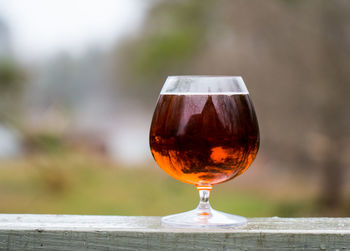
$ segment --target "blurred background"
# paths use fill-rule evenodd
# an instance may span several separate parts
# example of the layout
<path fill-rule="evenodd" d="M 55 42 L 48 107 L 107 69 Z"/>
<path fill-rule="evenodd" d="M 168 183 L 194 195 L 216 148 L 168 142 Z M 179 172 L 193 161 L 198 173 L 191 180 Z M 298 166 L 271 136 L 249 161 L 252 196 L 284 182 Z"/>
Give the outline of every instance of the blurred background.
<path fill-rule="evenodd" d="M 163 215 L 193 209 L 198 201 L 197 189 L 167 176 L 153 161 L 148 145 L 148 133 L 153 111 L 162 85 L 168 75 L 242 75 L 249 89 L 259 119 L 261 134 L 260 152 L 250 169 L 237 179 L 214 187 L 210 202 L 216 209 L 249 217 L 268 216 L 350 216 L 350 1 L 346 0 L 266 0 L 175 1 L 109 0 L 90 1 L 78 0 L 29 0 L 0 0 L 0 213 L 110 214 L 127 215 Z"/>

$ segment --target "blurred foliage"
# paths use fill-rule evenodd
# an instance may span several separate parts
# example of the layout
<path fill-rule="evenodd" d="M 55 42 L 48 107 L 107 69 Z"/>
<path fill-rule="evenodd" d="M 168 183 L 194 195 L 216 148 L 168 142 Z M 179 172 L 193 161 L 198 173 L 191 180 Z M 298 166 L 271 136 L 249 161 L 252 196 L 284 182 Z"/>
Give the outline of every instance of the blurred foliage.
<path fill-rule="evenodd" d="M 166 77 L 171 73 L 178 74 L 186 70 L 194 57 L 199 53 L 205 41 L 205 34 L 206 28 L 209 24 L 208 14 L 210 10 L 211 1 L 204 0 L 199 5 L 197 1 L 190 0 L 183 3 L 166 1 L 162 2 L 158 2 L 148 15 L 145 21 L 144 25 L 147 29 L 142 29 L 141 33 L 134 37 L 126 38 L 117 49 L 117 75 L 123 91 L 131 97 L 136 97 L 146 103 L 151 101 L 152 105 L 155 97 Z"/>
<path fill-rule="evenodd" d="M 1 61 L 0 59 L 0 90 L 1 92 L 12 91 L 19 91 L 22 86 L 21 86 L 23 79 L 24 76 L 22 71 L 19 67 L 14 61 L 10 60 L 6 60 L 2 59 Z"/>
<path fill-rule="evenodd" d="M 130 45 L 133 49 L 137 49 L 135 53 L 135 64 L 131 67 L 135 67 L 135 71 L 139 76 L 152 78 L 171 69 L 175 69 L 179 68 L 196 54 L 199 49 L 205 33 L 205 27 L 208 21 L 205 17 L 209 2 L 205 0 L 200 6 L 194 1 L 189 1 L 185 3 L 176 5 L 169 2 L 165 2 L 156 6 L 149 14 L 148 20 L 146 20 L 149 30 L 142 34 L 140 40 L 140 44 Z"/>
<path fill-rule="evenodd" d="M 103 158 L 74 152 L 52 155 L 36 154 L 22 160 L 9 160 L 0 162 L 0 213 L 38 213 L 71 214 L 163 215 L 189 210 L 195 207 L 198 201 L 198 197 L 195 187 L 179 182 L 172 178 L 156 167 L 124 168 L 116 165 Z M 314 198 L 292 199 L 286 194 L 277 197 L 267 193 L 266 188 L 262 187 L 259 192 L 248 187 L 240 187 L 235 184 L 234 188 L 230 183 L 215 186 L 212 195 L 212 205 L 217 209 L 250 217 L 265 216 L 316 216 L 322 213 L 315 202 Z"/>
<path fill-rule="evenodd" d="M 23 85 L 25 78 L 25 74 L 23 70 L 18 63 L 11 59 L 7 58 L 1 58 L 0 61 L 0 122 L 7 122 L 16 123 L 16 120 L 20 119 L 19 112 L 21 108 L 21 96 L 23 89 Z"/>
<path fill-rule="evenodd" d="M 134 67 L 137 74 L 143 77 L 146 76 L 154 77 L 160 72 L 164 72 L 164 70 L 175 67 L 180 63 L 190 58 L 192 54 L 198 46 L 199 42 L 198 36 L 190 29 L 184 29 L 169 34 L 165 34 L 155 35 L 153 37 L 147 38 L 150 41 L 145 41 L 143 45 L 141 46 L 139 54 L 135 57 L 135 63 Z"/>
<path fill-rule="evenodd" d="M 40 132 L 31 133 L 27 133 L 25 134 L 24 145 L 28 153 L 54 154 L 59 153 L 65 150 L 69 150 L 67 148 L 67 144 L 63 138 L 64 137 L 56 133 L 47 131 L 38 131 Z"/>

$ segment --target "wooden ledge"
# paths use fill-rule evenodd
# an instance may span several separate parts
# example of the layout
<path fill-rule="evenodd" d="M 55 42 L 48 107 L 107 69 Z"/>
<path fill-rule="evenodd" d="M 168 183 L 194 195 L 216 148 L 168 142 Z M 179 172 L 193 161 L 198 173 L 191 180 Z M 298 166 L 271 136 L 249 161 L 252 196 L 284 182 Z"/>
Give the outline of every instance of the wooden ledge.
<path fill-rule="evenodd" d="M 231 229 L 187 229 L 165 228 L 160 225 L 160 217 L 103 216 L 57 215 L 32 215 L 10 214 L 0 214 L 0 250 L 128 250 L 340 250 L 350 250 L 350 218 L 250 218 L 247 226 Z"/>

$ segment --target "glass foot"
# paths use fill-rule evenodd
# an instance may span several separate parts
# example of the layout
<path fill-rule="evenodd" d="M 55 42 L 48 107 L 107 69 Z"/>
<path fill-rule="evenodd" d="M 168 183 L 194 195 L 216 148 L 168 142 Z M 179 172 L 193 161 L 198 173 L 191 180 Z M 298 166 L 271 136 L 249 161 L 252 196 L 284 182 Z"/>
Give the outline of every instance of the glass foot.
<path fill-rule="evenodd" d="M 168 227 L 191 228 L 230 228 L 235 227 L 242 226 L 247 224 L 247 219 L 241 216 L 233 215 L 218 211 L 211 208 L 207 208 L 203 209 L 199 207 L 195 209 L 187 212 L 166 216 L 161 218 L 162 225 Z"/>

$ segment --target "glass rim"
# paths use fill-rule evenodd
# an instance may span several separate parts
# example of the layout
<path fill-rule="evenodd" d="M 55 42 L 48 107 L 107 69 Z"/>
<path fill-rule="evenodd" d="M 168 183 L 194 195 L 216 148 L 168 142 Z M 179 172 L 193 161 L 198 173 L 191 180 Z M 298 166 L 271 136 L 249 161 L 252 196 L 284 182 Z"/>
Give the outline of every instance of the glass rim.
<path fill-rule="evenodd" d="M 161 90 L 160 94 L 163 95 L 209 95 L 224 95 L 222 94 L 228 95 L 249 94 L 244 82 L 243 78 L 241 76 L 209 75 L 181 75 L 177 76 L 168 76 Z"/>
<path fill-rule="evenodd" d="M 232 79 L 241 78 L 242 80 L 242 76 L 236 75 L 205 75 L 171 75 L 166 78 L 175 78 L 179 79 L 184 78 L 225 78 Z"/>

